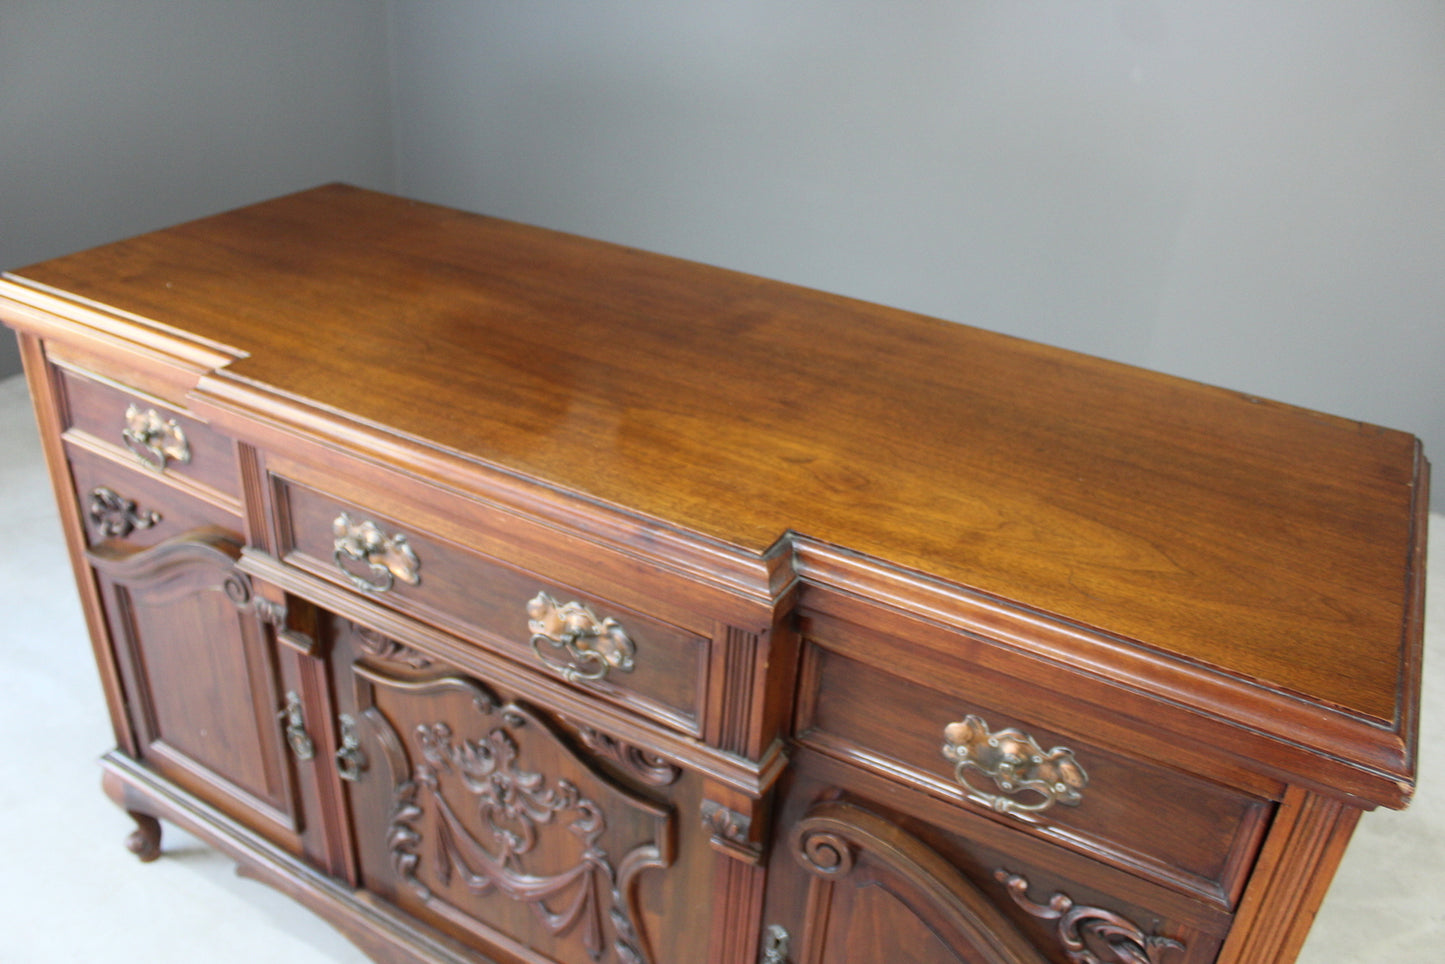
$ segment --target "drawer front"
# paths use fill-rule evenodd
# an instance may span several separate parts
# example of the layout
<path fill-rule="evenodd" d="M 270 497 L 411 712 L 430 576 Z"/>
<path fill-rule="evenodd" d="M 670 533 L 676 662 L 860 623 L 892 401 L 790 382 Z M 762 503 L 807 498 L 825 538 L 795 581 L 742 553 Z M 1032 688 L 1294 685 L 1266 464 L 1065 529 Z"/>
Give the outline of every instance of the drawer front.
<path fill-rule="evenodd" d="M 543 669 L 591 693 L 694 736 L 699 735 L 709 648 L 708 639 L 533 572 L 524 570 L 329 495 L 273 476 L 280 527 L 280 552 L 285 562 L 352 588 L 378 602 L 464 636 L 513 659 Z"/>
<path fill-rule="evenodd" d="M 1079 736 L 1090 732 L 1090 719 L 1081 718 L 1065 733 L 1012 713 L 1009 688 L 979 686 L 978 681 L 941 674 L 930 680 L 905 678 L 869 661 L 850 658 L 812 641 L 805 648 L 802 694 L 796 724 L 800 742 L 1024 830 L 1226 908 L 1233 905 L 1258 847 L 1271 803 L 1164 765 L 1093 744 Z"/>
<path fill-rule="evenodd" d="M 154 473 L 138 469 L 67 442 L 65 447 L 87 543 L 90 547 L 111 539 L 122 540 L 135 548 L 147 548 L 202 526 L 220 526 L 239 532 L 243 526 L 239 515 L 179 490 Z"/>
<path fill-rule="evenodd" d="M 118 385 L 63 368 L 56 368 L 65 403 L 68 433 L 78 432 L 104 444 L 132 464 L 164 476 L 177 476 L 210 488 L 238 500 L 239 479 L 234 441 L 201 422 L 146 396 L 132 393 Z"/>

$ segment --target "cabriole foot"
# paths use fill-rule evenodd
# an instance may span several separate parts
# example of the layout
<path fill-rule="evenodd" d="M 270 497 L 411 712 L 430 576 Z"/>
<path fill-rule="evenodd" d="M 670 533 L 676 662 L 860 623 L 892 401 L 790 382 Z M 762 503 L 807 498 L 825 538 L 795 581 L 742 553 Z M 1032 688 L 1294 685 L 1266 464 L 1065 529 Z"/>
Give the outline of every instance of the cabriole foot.
<path fill-rule="evenodd" d="M 134 811 L 126 811 L 137 825 L 137 829 L 127 837 L 126 844 L 128 850 L 133 853 L 143 862 L 152 862 L 161 855 L 161 823 L 155 817 Z"/>

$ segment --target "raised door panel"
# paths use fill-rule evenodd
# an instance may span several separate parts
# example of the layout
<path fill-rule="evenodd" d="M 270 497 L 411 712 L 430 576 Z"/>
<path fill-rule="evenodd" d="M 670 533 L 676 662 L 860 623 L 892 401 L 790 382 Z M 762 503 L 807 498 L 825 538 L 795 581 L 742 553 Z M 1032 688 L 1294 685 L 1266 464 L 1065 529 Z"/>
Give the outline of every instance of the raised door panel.
<path fill-rule="evenodd" d="M 590 753 L 554 717 L 401 644 L 339 620 L 333 654 L 340 710 L 338 768 L 345 781 L 362 885 L 420 919 L 502 960 L 580 964 L 603 961 L 643 964 L 676 960 L 658 950 L 658 914 L 645 908 L 641 889 L 674 865 L 677 828 L 671 806 L 630 789 L 592 761 Z M 667 781 L 677 780 L 678 770 L 653 760 Z"/>
<path fill-rule="evenodd" d="M 279 690 L 276 659 L 247 576 L 234 569 L 239 547 L 222 529 L 201 529 L 152 548 L 133 552 L 113 543 L 93 549 L 88 556 L 96 572 L 141 759 L 157 771 L 292 849 L 299 849 L 301 827 L 280 713 L 285 701 Z"/>

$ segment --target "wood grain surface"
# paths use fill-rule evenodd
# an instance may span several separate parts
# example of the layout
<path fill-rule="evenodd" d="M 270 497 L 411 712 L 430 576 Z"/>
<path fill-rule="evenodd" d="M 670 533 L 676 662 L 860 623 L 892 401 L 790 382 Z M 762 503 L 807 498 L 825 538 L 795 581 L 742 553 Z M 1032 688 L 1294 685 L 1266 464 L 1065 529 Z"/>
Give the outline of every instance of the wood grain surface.
<path fill-rule="evenodd" d="M 967 327 L 638 251 L 336 185 L 21 269 L 17 281 L 66 291 L 231 349 L 225 378 L 299 400 L 460 461 L 499 469 L 627 514 L 648 526 L 763 556 L 789 532 L 980 591 L 1400 728 L 1421 573 L 1414 570 L 1425 497 L 1425 465 L 1414 437 Z"/>

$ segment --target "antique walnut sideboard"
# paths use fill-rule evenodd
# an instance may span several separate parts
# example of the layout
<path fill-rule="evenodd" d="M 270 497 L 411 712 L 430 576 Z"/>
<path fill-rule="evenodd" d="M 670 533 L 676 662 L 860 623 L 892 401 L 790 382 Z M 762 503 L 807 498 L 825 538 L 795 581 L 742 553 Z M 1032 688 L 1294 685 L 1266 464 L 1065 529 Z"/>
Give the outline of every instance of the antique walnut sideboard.
<path fill-rule="evenodd" d="M 1277 962 L 1293 960 L 1362 810 L 1407 805 L 1415 779 L 1428 466 L 1412 436 L 832 295 L 343 186 L 328 186 L 28 267 L 0 280 L 0 320 L 17 329 L 118 745 L 103 758 L 103 787 L 138 825 L 129 845 L 145 860 L 160 853 L 160 819 L 186 828 L 333 923 L 376 960 L 679 964 L 939 962 Z"/>

